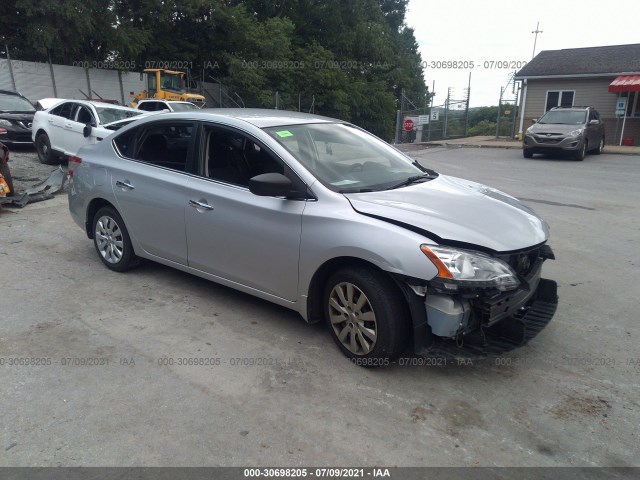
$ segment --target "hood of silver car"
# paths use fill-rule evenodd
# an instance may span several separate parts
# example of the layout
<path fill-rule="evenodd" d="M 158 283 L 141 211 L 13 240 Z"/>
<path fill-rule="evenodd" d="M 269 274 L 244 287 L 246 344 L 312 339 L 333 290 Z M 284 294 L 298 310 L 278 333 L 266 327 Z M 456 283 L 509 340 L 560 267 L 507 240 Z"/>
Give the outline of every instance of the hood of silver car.
<path fill-rule="evenodd" d="M 452 242 L 460 242 L 479 246 L 498 252 L 518 250 L 540 244 L 548 239 L 548 225 L 531 209 L 515 198 L 497 190 L 477 183 L 450 176 L 441 175 L 434 180 L 388 191 L 344 194 L 357 212 L 409 225 L 430 233 L 433 241 Z"/>

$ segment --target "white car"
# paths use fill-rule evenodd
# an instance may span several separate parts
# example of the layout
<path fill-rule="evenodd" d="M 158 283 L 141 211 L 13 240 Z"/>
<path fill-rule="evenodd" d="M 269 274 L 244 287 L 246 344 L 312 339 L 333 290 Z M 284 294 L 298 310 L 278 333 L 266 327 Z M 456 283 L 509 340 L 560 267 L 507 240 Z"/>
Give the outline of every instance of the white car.
<path fill-rule="evenodd" d="M 158 112 L 162 111 L 177 112 L 199 110 L 198 106 L 190 102 L 184 101 L 171 101 L 159 99 L 146 99 L 138 102 L 135 108 L 149 112 Z"/>
<path fill-rule="evenodd" d="M 42 163 L 49 164 L 58 163 L 61 158 L 68 157 L 76 154 L 81 147 L 96 143 L 112 133 L 121 127 L 130 123 L 146 113 L 132 108 L 99 102 L 79 100 L 63 100 L 45 110 L 37 111 L 34 117 L 32 131 L 32 139 L 35 145 L 39 159 Z"/>

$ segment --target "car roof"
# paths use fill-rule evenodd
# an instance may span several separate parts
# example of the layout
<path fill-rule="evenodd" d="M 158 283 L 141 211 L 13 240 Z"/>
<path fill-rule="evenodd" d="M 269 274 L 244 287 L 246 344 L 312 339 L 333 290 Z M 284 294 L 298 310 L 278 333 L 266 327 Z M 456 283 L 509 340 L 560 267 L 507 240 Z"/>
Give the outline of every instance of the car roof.
<path fill-rule="evenodd" d="M 65 99 L 48 98 L 39 100 L 46 111 L 64 102 L 70 102 L 79 103 L 85 105 L 92 105 L 97 108 L 105 108 L 121 110 L 136 110 L 130 107 L 103 102 L 89 100 L 71 99 Z"/>
<path fill-rule="evenodd" d="M 171 119 L 222 120 L 231 118 L 249 123 L 259 128 L 263 128 L 290 125 L 296 125 L 312 123 L 347 123 L 340 120 L 327 117 L 300 112 L 281 110 L 264 109 L 222 108 L 206 108 L 195 111 L 163 113 L 153 115 L 152 118 L 157 120 L 166 119 Z"/>
<path fill-rule="evenodd" d="M 146 99 L 142 99 L 137 103 L 149 102 L 153 101 L 167 103 L 191 103 L 191 102 L 179 100 L 170 100 L 155 98 L 144 98 Z"/>

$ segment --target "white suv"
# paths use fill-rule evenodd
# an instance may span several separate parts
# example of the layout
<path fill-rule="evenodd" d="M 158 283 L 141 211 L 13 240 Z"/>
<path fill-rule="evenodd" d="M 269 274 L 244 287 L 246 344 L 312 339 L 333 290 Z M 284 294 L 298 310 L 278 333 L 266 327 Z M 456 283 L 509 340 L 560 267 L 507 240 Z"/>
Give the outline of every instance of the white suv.
<path fill-rule="evenodd" d="M 142 100 L 138 102 L 135 108 L 149 112 L 166 111 L 172 112 L 183 111 L 199 110 L 198 106 L 190 102 L 182 101 L 171 101 L 159 99 L 149 99 L 145 100 Z"/>

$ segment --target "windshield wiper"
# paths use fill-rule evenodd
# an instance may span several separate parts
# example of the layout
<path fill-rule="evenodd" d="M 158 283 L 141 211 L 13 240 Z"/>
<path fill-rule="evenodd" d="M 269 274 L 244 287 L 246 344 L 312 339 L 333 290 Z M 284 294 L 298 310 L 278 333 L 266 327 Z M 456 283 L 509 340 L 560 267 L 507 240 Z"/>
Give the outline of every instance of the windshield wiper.
<path fill-rule="evenodd" d="M 432 180 L 437 177 L 429 173 L 425 173 L 420 175 L 412 176 L 403 181 L 386 188 L 386 190 L 396 189 L 397 188 L 410 185 L 414 183 L 418 183 L 422 181 Z"/>

